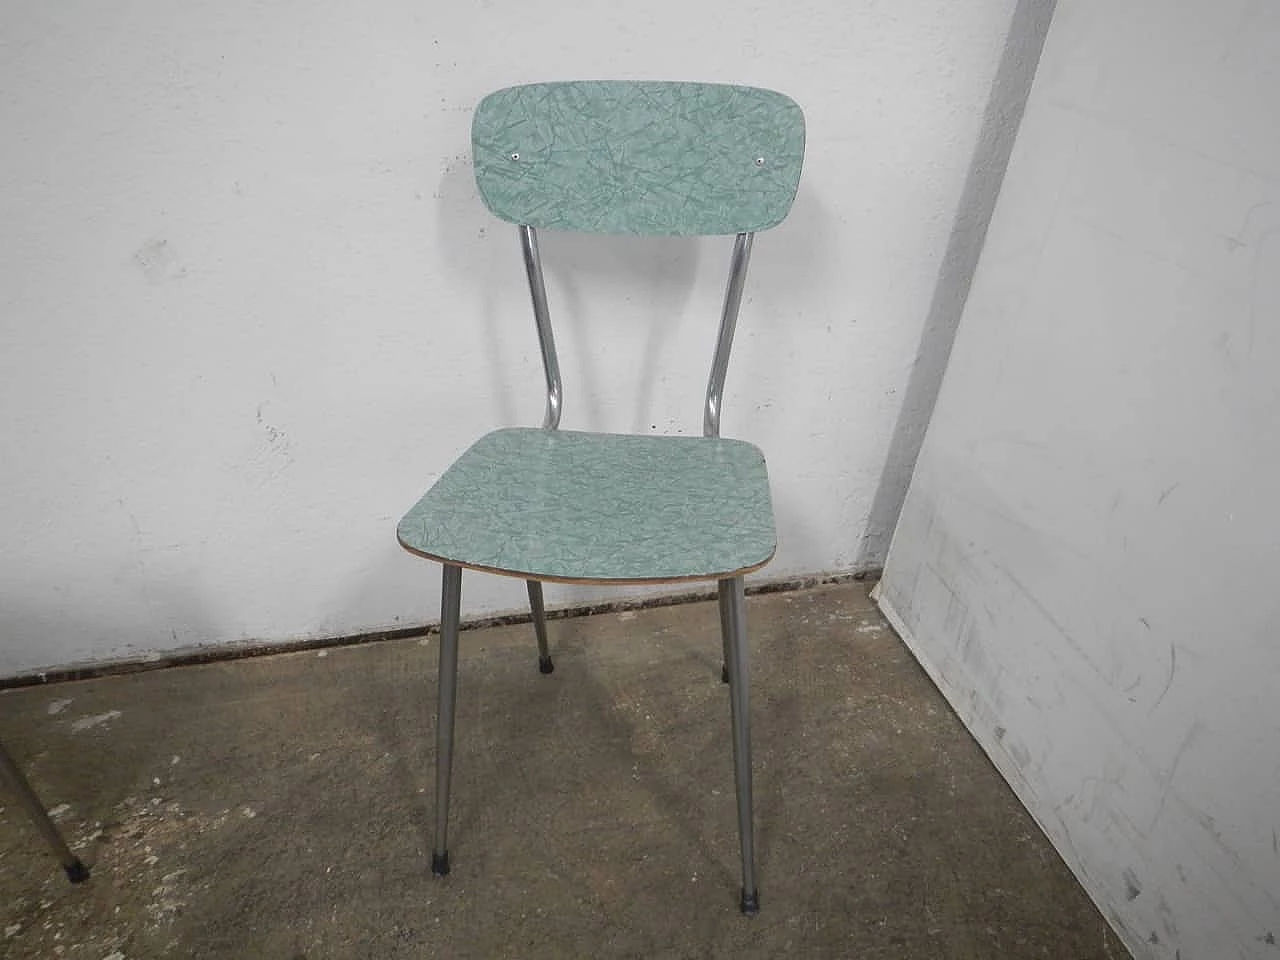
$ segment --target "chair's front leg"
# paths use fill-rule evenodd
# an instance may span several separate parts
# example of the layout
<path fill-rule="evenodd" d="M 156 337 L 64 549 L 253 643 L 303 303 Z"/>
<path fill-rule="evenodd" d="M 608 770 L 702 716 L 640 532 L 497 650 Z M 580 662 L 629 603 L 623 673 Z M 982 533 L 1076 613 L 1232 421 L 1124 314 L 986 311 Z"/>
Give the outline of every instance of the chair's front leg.
<path fill-rule="evenodd" d="M 439 876 L 448 875 L 450 868 L 447 841 L 449 804 L 456 696 L 462 567 L 446 564 L 443 569 L 438 678 L 436 777 L 436 821 L 434 847 L 432 857 L 432 872 Z"/>
<path fill-rule="evenodd" d="M 759 897 L 755 866 L 752 801 L 752 772 L 749 707 L 749 655 L 746 631 L 746 616 L 743 577 L 719 581 L 719 593 L 722 609 L 728 614 L 722 618 L 727 636 L 727 664 L 729 679 L 732 737 L 743 882 L 740 905 L 743 914 L 756 914 L 759 910 Z"/>

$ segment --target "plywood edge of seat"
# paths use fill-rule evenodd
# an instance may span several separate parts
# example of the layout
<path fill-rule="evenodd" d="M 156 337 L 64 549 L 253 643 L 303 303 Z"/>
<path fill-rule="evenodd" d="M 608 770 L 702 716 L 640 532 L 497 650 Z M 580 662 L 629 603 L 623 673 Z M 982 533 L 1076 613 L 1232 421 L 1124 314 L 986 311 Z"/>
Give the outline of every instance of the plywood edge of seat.
<path fill-rule="evenodd" d="M 736 578 L 759 571 L 770 563 L 776 553 L 776 547 L 762 560 L 757 563 L 727 571 L 714 571 L 674 576 L 612 578 L 602 577 L 552 575 L 484 565 L 465 562 L 431 553 L 409 545 L 397 534 L 397 540 L 406 551 L 416 556 L 465 569 L 513 578 L 543 582 L 582 585 L 653 585 L 707 582 Z"/>

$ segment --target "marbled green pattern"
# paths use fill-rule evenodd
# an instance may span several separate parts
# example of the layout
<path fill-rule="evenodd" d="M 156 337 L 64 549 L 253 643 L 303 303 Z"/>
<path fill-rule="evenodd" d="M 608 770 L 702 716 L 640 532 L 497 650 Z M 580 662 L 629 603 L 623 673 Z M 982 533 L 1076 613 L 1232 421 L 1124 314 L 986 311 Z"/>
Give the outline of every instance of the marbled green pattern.
<path fill-rule="evenodd" d="M 775 227 L 787 214 L 796 193 L 804 151 L 804 119 L 798 104 L 778 93 L 757 88 L 698 83 L 587 81 L 527 85 L 500 90 L 486 97 L 477 108 L 472 131 L 475 174 L 483 200 L 496 217 L 539 228 L 610 233 L 689 235 L 733 234 Z"/>
<path fill-rule="evenodd" d="M 718 578 L 764 564 L 774 554 L 775 536 L 766 466 L 761 451 L 749 443 L 730 439 L 619 435 L 518 428 L 491 432 L 466 451 L 399 523 L 398 536 L 404 547 L 439 560 L 537 579 L 635 581 Z"/>

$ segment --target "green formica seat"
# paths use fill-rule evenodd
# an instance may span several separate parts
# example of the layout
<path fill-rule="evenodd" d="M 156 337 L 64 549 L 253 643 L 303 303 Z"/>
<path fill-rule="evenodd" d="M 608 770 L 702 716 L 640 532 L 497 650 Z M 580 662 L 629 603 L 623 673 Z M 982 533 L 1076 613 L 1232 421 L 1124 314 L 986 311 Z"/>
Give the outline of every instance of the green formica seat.
<path fill-rule="evenodd" d="M 467 450 L 399 523 L 399 539 L 407 549 L 440 562 L 543 581 L 637 583 L 719 579 L 760 568 L 772 557 L 776 543 L 764 457 L 755 445 L 730 439 L 617 435 L 517 427 L 491 432 Z"/>
<path fill-rule="evenodd" d="M 546 405 L 542 426 L 501 428 L 478 439 L 399 521 L 397 538 L 408 551 L 443 564 L 443 580 L 438 681 L 434 874 L 449 873 L 448 827 L 462 571 L 467 568 L 526 580 L 542 674 L 553 673 L 542 591 L 542 582 L 629 584 L 717 581 L 724 657 L 721 679 L 728 684 L 742 873 L 739 907 L 749 915 L 760 910 L 754 844 L 744 575 L 765 566 L 776 547 L 765 455 L 753 444 L 720 436 L 721 397 L 755 234 L 784 220 L 797 191 L 804 151 L 804 120 L 799 106 L 780 93 L 752 87 L 680 82 L 585 81 L 530 84 L 496 91 L 477 105 L 472 128 L 473 161 L 480 196 L 492 214 L 517 226 L 546 380 Z M 539 229 L 618 234 L 733 237 L 728 281 L 706 395 L 702 437 L 605 434 L 560 430 L 562 387 L 538 243 Z"/>

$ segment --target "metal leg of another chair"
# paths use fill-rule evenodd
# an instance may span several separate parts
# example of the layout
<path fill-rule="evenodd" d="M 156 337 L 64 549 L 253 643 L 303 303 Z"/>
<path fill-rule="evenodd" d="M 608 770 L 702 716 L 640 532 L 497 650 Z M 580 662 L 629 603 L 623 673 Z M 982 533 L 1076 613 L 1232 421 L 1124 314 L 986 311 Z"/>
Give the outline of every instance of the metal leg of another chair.
<path fill-rule="evenodd" d="M 555 668 L 549 652 L 542 585 L 541 581 L 529 580 L 527 584 L 529 600 L 536 635 L 539 654 L 539 669 L 542 674 L 551 674 Z"/>
<path fill-rule="evenodd" d="M 454 737 L 462 570 L 460 566 L 446 564 L 443 568 L 438 680 L 436 775 L 436 821 L 434 846 L 431 865 L 433 873 L 438 876 L 446 876 L 450 869 L 447 839 L 451 771 Z"/>
<path fill-rule="evenodd" d="M 743 883 L 741 893 L 740 908 L 744 914 L 753 915 L 759 912 L 759 898 L 755 866 L 752 802 L 752 772 L 749 706 L 749 655 L 746 628 L 744 582 L 742 576 L 718 582 L 722 609 L 727 609 L 728 647 L 727 665 L 730 678 L 729 685 L 733 750 Z"/>
<path fill-rule="evenodd" d="M 721 681 L 726 684 L 730 683 L 729 664 L 730 657 L 731 611 L 731 603 L 730 592 L 723 586 L 726 581 L 720 584 L 718 592 L 718 603 L 720 619 L 722 640 L 722 658 Z"/>
<path fill-rule="evenodd" d="M 89 870 L 71 851 L 24 775 L 0 742 L 0 778 L 9 784 L 60 862 L 69 880 L 73 883 L 80 883 L 90 878 Z"/>

